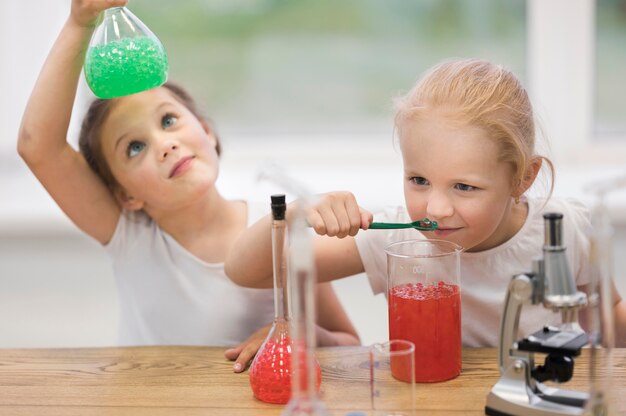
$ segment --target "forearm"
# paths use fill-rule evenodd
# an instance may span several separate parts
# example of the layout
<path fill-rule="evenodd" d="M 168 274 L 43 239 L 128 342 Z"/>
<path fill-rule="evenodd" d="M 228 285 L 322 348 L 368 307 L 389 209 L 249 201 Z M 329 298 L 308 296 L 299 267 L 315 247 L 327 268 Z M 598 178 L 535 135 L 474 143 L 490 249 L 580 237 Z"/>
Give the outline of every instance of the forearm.
<path fill-rule="evenodd" d="M 316 302 L 316 333 L 318 346 L 335 346 L 360 345 L 360 340 L 357 332 L 340 302 L 331 283 L 320 283 L 316 287 L 317 291 Z"/>
<path fill-rule="evenodd" d="M 603 334 L 606 333 L 609 322 L 613 321 L 614 337 L 614 347 L 626 348 L 626 303 L 621 297 L 613 281 L 611 286 L 611 301 L 613 305 L 612 311 L 612 319 L 607 319 L 604 313 L 601 316 L 601 330 Z M 579 320 L 582 327 L 587 331 L 591 330 L 592 323 L 589 310 L 586 308 L 579 311 Z M 590 289 L 588 286 L 582 286 L 578 288 L 589 295 Z M 604 342 L 607 343 L 606 335 L 604 335 Z"/>
<path fill-rule="evenodd" d="M 66 146 L 66 138 L 78 82 L 86 48 L 89 41 L 92 29 L 87 26 L 81 26 L 75 23 L 69 18 L 62 29 L 47 58 L 37 80 L 28 102 L 21 124 L 18 142 L 18 151 L 27 162 L 35 163 L 40 159 L 49 158 L 52 150 Z"/>
<path fill-rule="evenodd" d="M 619 348 L 626 348 L 626 304 L 623 299 L 620 299 L 614 307 L 615 324 L 615 346 Z"/>
<path fill-rule="evenodd" d="M 232 281 L 241 286 L 260 288 L 268 288 L 273 286 L 272 244 L 271 239 L 271 216 L 266 216 L 253 225 L 242 233 L 234 245 L 229 251 L 224 267 L 226 273 Z"/>
<path fill-rule="evenodd" d="M 317 346 L 353 346 L 360 345 L 360 340 L 357 336 L 352 333 L 339 331 L 331 331 L 321 327 L 322 326 L 317 325 L 316 328 Z"/>
<path fill-rule="evenodd" d="M 626 347 L 626 304 L 619 293 L 614 281 L 611 281 L 611 287 L 613 308 L 614 334 L 615 347 L 624 348 Z M 604 321 L 603 326 L 607 324 Z"/>

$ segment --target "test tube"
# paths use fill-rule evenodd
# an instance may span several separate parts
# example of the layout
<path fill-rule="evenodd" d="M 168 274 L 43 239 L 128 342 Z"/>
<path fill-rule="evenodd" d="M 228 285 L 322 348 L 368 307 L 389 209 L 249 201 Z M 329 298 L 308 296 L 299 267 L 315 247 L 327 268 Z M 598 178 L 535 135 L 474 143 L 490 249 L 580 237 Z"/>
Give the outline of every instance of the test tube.
<path fill-rule="evenodd" d="M 592 213 L 591 250 L 590 260 L 592 267 L 597 273 L 591 273 L 589 311 L 590 373 L 590 396 L 585 409 L 585 414 L 591 416 L 602 416 L 611 414 L 612 362 L 612 351 L 615 341 L 615 334 L 612 304 L 613 263 L 612 248 L 613 230 L 610 219 L 610 215 L 604 201 L 605 193 L 599 192 Z"/>

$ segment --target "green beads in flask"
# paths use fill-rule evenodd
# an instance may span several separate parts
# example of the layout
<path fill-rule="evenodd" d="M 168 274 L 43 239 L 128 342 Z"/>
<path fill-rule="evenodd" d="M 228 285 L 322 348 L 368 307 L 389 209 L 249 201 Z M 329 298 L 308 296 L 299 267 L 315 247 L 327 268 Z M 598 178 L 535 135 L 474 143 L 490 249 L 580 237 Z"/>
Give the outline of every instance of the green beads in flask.
<path fill-rule="evenodd" d="M 115 7 L 106 10 L 102 20 L 93 33 L 85 58 L 84 71 L 87 83 L 94 94 L 100 98 L 108 99 L 132 94 L 160 86 L 167 80 L 168 62 L 164 47 L 155 35 L 135 16 L 125 7 Z"/>

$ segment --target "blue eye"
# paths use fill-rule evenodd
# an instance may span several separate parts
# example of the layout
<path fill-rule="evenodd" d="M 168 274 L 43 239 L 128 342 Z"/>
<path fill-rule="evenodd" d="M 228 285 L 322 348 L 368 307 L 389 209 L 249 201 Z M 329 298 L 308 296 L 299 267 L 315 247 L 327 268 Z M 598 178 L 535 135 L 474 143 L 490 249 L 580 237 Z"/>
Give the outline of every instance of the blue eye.
<path fill-rule="evenodd" d="M 127 149 L 127 156 L 131 158 L 135 156 L 141 152 L 145 147 L 145 143 L 138 141 L 131 141 L 128 146 Z"/>
<path fill-rule="evenodd" d="M 477 189 L 479 189 L 475 187 L 470 185 L 459 183 L 458 182 L 455 186 L 456 189 L 467 192 L 472 191 Z"/>
<path fill-rule="evenodd" d="M 408 179 L 416 185 L 421 186 L 425 186 L 429 184 L 428 180 L 422 177 L 410 177 L 412 178 Z"/>
<path fill-rule="evenodd" d="M 164 116 L 163 117 L 161 121 L 162 125 L 163 128 L 166 129 L 174 125 L 176 122 L 178 118 L 177 117 L 169 113 Z"/>

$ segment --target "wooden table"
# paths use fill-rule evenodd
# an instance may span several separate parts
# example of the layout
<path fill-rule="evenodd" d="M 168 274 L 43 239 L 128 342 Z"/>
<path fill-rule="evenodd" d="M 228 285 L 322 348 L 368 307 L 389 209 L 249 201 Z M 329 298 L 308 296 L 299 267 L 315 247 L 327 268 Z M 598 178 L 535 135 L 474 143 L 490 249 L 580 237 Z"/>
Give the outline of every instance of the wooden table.
<path fill-rule="evenodd" d="M 265 404 L 254 399 L 249 384 L 248 374 L 236 374 L 232 372 L 232 363 L 223 357 L 223 348 L 193 347 L 134 347 L 128 348 L 40 349 L 0 349 L 0 416 L 24 415 L 53 416 L 96 415 L 150 416 L 171 415 L 202 415 L 251 416 L 280 415 L 283 406 Z M 463 373 L 457 378 L 447 382 L 432 384 L 416 384 L 418 414 L 439 415 L 483 415 L 486 395 L 498 378 L 495 349 L 464 349 L 463 354 Z M 353 410 L 369 411 L 369 374 L 366 347 L 318 348 L 317 355 L 323 370 L 321 397 L 333 415 L 342 416 Z M 588 362 L 588 351 L 583 351 L 582 356 L 577 359 L 574 379 L 564 385 L 569 389 L 586 389 Z M 623 386 L 626 379 L 626 349 L 614 351 L 614 379 Z M 619 394 L 617 415 L 626 413 L 626 394 Z"/>

